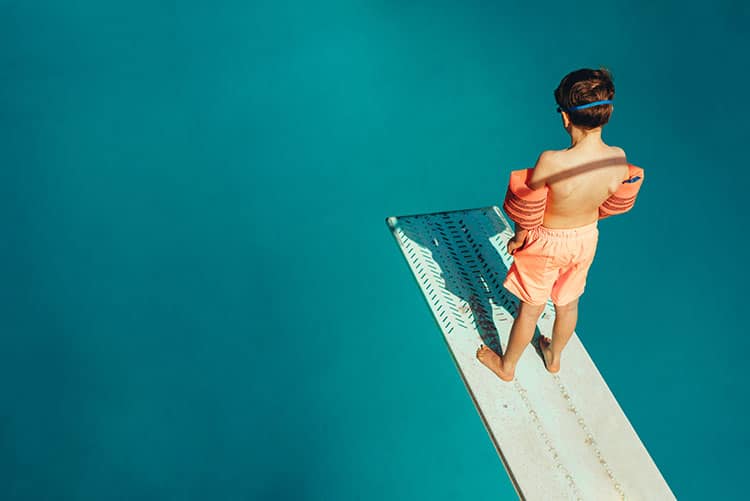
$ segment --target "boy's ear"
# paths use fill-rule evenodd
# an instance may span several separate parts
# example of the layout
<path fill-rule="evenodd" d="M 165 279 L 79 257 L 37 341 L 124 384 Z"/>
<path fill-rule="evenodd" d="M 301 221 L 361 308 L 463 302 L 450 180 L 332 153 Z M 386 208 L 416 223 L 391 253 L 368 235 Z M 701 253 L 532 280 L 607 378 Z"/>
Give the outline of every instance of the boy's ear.
<path fill-rule="evenodd" d="M 570 124 L 570 119 L 568 113 L 564 111 L 562 111 L 561 114 L 563 122 L 563 126 L 567 129 Z"/>

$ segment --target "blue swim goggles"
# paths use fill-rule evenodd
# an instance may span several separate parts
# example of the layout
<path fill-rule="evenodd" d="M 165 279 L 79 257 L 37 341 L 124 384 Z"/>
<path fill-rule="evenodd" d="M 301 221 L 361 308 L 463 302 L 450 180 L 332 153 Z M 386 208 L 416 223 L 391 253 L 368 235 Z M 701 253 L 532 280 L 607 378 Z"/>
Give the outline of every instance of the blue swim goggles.
<path fill-rule="evenodd" d="M 561 108 L 559 105 L 556 110 L 559 113 L 563 111 L 569 112 L 589 108 L 595 106 L 603 105 L 607 104 L 611 104 L 614 102 L 611 100 L 600 100 L 597 101 L 581 105 L 571 107 L 567 108 Z"/>

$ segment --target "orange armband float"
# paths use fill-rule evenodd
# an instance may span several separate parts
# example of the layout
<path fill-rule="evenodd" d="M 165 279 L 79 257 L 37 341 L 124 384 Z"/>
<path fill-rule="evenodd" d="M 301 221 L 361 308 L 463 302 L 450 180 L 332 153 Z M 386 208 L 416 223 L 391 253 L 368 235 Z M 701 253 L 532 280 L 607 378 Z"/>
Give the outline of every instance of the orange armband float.
<path fill-rule="evenodd" d="M 515 170 L 511 172 L 508 187 L 503 205 L 504 210 L 512 220 L 516 222 L 522 229 L 530 229 L 541 225 L 544 218 L 548 189 L 546 186 L 535 190 L 530 189 L 527 182 L 533 172 L 533 168 Z"/>
<path fill-rule="evenodd" d="M 634 205 L 637 194 L 642 184 L 644 177 L 644 172 L 642 168 L 629 164 L 629 178 L 621 183 L 620 188 L 603 203 L 599 208 L 599 220 L 610 216 L 624 213 L 630 210 Z"/>

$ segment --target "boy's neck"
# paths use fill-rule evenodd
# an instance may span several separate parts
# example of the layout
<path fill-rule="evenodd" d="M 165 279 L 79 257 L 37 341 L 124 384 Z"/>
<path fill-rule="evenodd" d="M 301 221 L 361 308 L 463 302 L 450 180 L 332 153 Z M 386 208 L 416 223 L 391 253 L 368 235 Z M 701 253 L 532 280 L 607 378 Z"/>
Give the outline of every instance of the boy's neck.
<path fill-rule="evenodd" d="M 569 131 L 571 138 L 571 148 L 579 145 L 588 144 L 603 144 L 601 137 L 602 127 L 593 128 L 588 130 L 572 126 Z"/>

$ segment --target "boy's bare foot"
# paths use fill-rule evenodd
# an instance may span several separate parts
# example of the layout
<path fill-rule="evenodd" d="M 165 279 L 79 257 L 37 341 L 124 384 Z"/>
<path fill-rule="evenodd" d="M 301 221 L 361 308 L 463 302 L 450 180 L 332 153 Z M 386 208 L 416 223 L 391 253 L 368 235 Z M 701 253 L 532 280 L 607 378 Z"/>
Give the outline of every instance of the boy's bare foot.
<path fill-rule="evenodd" d="M 549 347 L 551 340 L 543 336 L 539 336 L 539 347 L 542 352 L 544 359 L 545 366 L 550 373 L 555 373 L 559 372 L 560 368 L 560 360 L 553 360 L 554 358 L 552 350 Z"/>
<path fill-rule="evenodd" d="M 477 351 L 476 355 L 480 362 L 490 369 L 502 380 L 508 382 L 512 381 L 514 377 L 514 370 L 509 370 L 504 368 L 502 358 L 489 348 L 481 344 L 480 347 Z"/>

